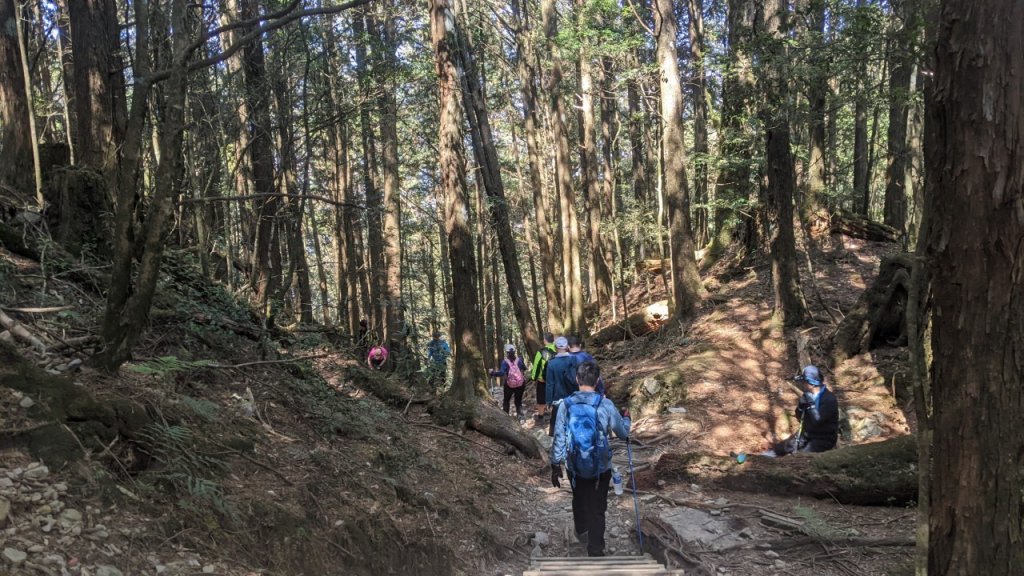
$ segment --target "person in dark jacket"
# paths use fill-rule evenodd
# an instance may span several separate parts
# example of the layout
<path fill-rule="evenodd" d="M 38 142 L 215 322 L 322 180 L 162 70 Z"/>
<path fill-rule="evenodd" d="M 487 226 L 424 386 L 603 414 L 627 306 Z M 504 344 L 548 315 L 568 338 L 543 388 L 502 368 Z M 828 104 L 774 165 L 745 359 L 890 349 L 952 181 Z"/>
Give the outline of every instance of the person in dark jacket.
<path fill-rule="evenodd" d="M 555 339 L 556 355 L 549 360 L 545 371 L 546 393 L 546 403 L 552 416 L 550 420 L 549 436 L 553 435 L 555 419 L 554 415 L 557 411 L 557 404 L 578 390 L 576 371 L 578 364 L 576 358 L 570 354 L 568 340 L 564 336 L 560 336 Z"/>
<path fill-rule="evenodd" d="M 806 389 L 799 402 L 795 412 L 796 416 L 800 421 L 800 427 L 796 434 L 777 444 L 766 455 L 782 456 L 796 452 L 823 452 L 834 448 L 838 437 L 839 413 L 837 397 L 826 387 L 819 370 L 813 364 L 805 367 L 796 380 L 804 383 Z"/>

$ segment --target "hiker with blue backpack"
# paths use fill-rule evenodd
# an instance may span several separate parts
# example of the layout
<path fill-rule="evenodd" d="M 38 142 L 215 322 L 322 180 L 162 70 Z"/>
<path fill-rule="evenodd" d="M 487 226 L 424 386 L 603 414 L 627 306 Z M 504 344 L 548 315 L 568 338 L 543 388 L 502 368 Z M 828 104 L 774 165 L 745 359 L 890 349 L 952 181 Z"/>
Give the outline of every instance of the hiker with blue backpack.
<path fill-rule="evenodd" d="M 503 391 L 503 409 L 506 414 L 510 414 L 510 400 L 514 398 L 517 416 L 521 424 L 525 419 L 522 407 L 522 403 L 527 367 L 521 357 L 517 357 L 515 345 L 506 344 L 504 348 L 506 356 L 498 370 L 489 371 L 491 377 L 504 378 Z"/>
<path fill-rule="evenodd" d="M 576 377 L 579 390 L 566 398 L 556 412 L 555 434 L 551 450 L 552 486 L 560 488 L 564 462 L 573 494 L 572 503 L 574 527 L 577 540 L 586 544 L 588 556 L 603 556 L 605 544 L 604 536 L 607 501 L 612 472 L 610 433 L 627 440 L 631 421 L 619 413 L 612 401 L 595 391 L 601 372 L 596 362 L 586 361 L 576 367 Z"/>

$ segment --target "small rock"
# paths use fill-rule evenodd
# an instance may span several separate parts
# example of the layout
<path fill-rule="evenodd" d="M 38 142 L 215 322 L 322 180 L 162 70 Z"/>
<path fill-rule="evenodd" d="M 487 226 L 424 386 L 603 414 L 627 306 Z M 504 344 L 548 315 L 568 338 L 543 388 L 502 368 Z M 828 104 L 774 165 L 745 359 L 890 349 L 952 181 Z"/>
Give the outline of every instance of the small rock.
<path fill-rule="evenodd" d="M 68 487 L 66 483 L 61 482 L 54 485 L 54 488 L 57 492 L 62 493 L 66 493 L 68 489 Z"/>
<path fill-rule="evenodd" d="M 14 486 L 14 484 L 11 478 L 5 477 L 0 477 L 0 488 L 10 488 Z"/>
<path fill-rule="evenodd" d="M 155 566 L 156 573 L 158 574 L 162 574 L 167 570 L 167 566 L 159 564 Z"/>
<path fill-rule="evenodd" d="M 719 516 L 722 514 L 721 510 L 716 509 L 712 509 L 708 511 L 711 516 Z"/>
<path fill-rule="evenodd" d="M 75 509 L 69 508 L 62 511 L 60 515 L 60 521 L 62 526 L 69 528 L 76 524 L 81 523 L 82 519 L 82 513 Z"/>
<path fill-rule="evenodd" d="M 780 554 L 772 550 L 768 550 L 763 554 L 768 558 L 772 559 L 776 559 L 780 558 Z"/>
<path fill-rule="evenodd" d="M 42 515 L 46 515 L 51 514 L 53 510 L 51 505 L 47 504 L 44 504 L 37 509 L 36 513 Z M 2 519 L 0 519 L 0 523 L 2 523 Z M 2 507 L 2 504 L 0 504 L 0 507 Z"/>
<path fill-rule="evenodd" d="M 759 549 L 768 550 L 772 548 L 772 544 L 765 542 L 761 542 L 763 543 L 758 543 L 754 546 Z"/>
<path fill-rule="evenodd" d="M 738 534 L 739 537 L 747 539 L 753 539 L 753 534 L 752 530 L 748 527 L 741 530 Z"/>
<path fill-rule="evenodd" d="M 546 547 L 550 543 L 550 539 L 548 533 L 541 531 L 537 531 L 534 535 L 533 539 L 535 544 L 541 547 Z"/>
<path fill-rule="evenodd" d="M 774 565 L 776 569 L 783 569 L 787 567 L 788 565 L 786 562 L 780 559 L 777 559 L 774 561 Z"/>
<path fill-rule="evenodd" d="M 115 567 L 107 565 L 102 565 L 97 567 L 96 572 L 96 576 L 124 576 L 120 570 Z"/>
<path fill-rule="evenodd" d="M 609 535 L 613 538 L 619 538 L 623 536 L 623 530 L 618 526 L 613 526 L 609 532 Z"/>
<path fill-rule="evenodd" d="M 30 397 L 26 396 L 18 403 L 23 408 L 28 409 L 33 407 L 37 403 Z"/>
<path fill-rule="evenodd" d="M 29 547 L 28 550 L 29 553 L 38 553 L 42 552 L 46 549 L 44 545 L 36 544 Z"/>
<path fill-rule="evenodd" d="M 720 508 L 727 506 L 730 502 L 725 498 L 720 497 L 714 501 L 714 505 Z"/>
<path fill-rule="evenodd" d="M 65 368 L 70 371 L 75 369 L 82 365 L 83 361 L 79 358 L 75 358 L 68 362 Z"/>
<path fill-rule="evenodd" d="M 207 565 L 202 568 L 202 572 L 206 574 L 211 574 L 215 572 L 216 568 L 214 565 Z"/>
<path fill-rule="evenodd" d="M 39 480 L 46 478 L 49 474 L 49 469 L 44 465 L 40 465 L 42 464 L 26 469 L 23 474 L 26 479 Z"/>
<path fill-rule="evenodd" d="M 10 562 L 17 565 L 25 561 L 27 557 L 27 553 L 23 551 L 17 549 L 11 548 L 5 548 L 2 553 L 4 557 Z"/>

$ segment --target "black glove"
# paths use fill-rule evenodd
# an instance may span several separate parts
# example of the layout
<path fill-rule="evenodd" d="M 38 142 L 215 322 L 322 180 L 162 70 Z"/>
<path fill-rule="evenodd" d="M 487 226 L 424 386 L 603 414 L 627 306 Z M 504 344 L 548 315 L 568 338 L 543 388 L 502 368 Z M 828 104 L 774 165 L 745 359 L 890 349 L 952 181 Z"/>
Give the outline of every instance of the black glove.
<path fill-rule="evenodd" d="M 553 487 L 557 488 L 561 488 L 560 480 L 563 474 L 562 466 L 559 464 L 552 464 L 551 481 Z"/>

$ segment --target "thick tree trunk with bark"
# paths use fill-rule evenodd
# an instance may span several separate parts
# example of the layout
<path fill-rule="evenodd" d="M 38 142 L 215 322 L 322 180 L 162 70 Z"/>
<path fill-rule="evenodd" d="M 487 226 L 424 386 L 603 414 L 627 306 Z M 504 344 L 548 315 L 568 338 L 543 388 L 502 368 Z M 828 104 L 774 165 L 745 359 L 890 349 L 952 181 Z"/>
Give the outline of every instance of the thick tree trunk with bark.
<path fill-rule="evenodd" d="M 384 242 L 382 228 L 383 199 L 377 183 L 377 153 L 376 138 L 371 117 L 370 103 L 372 99 L 371 75 L 367 69 L 366 39 L 365 35 L 369 26 L 365 8 L 361 8 L 359 12 L 353 15 L 352 25 L 355 47 L 355 60 L 360 89 L 361 103 L 359 107 L 363 158 L 362 173 L 367 208 L 365 212 L 367 230 L 366 255 L 369 263 L 368 270 L 364 269 L 368 286 L 368 293 L 364 299 L 368 304 L 364 309 L 372 331 L 380 333 L 384 320 L 380 312 L 383 287 L 382 277 L 385 273 L 384 264 Z"/>
<path fill-rule="evenodd" d="M 696 264 L 695 251 L 689 216 L 689 195 L 685 165 L 685 145 L 682 122 L 683 102 L 681 80 L 676 49 L 676 39 L 678 27 L 673 0 L 657 0 L 654 7 L 657 54 L 661 78 L 662 151 L 664 162 L 664 186 L 670 226 L 670 239 L 672 266 L 672 292 L 673 314 L 681 320 L 692 314 L 698 301 L 705 292 Z"/>
<path fill-rule="evenodd" d="M 694 234 L 696 246 L 705 246 L 708 240 L 709 227 L 708 216 L 708 208 L 702 207 L 708 203 L 708 126 L 707 84 L 705 75 L 704 54 L 705 38 L 703 16 L 704 0 L 687 0 L 689 19 L 689 32 L 692 79 L 691 83 L 693 104 L 694 140 L 694 153 L 696 157 L 694 163 L 694 199 L 698 206 L 694 212 Z"/>
<path fill-rule="evenodd" d="M 549 123 L 551 128 L 556 180 L 556 189 L 559 200 L 562 234 L 560 243 L 562 250 L 562 292 L 564 299 L 562 332 L 582 334 L 586 331 L 582 297 L 582 280 L 580 260 L 580 237 L 578 219 L 576 213 L 565 106 L 561 93 L 562 74 L 560 50 L 557 45 L 558 24 L 555 0 L 541 0 L 542 26 L 547 43 L 551 65 L 546 84 Z"/>
<path fill-rule="evenodd" d="M 858 61 L 857 83 L 854 108 L 854 120 L 855 124 L 854 137 L 854 153 L 853 186 L 855 210 L 866 217 L 869 213 L 870 206 L 869 187 L 867 113 L 867 98 L 865 92 L 867 88 L 866 78 L 867 74 L 866 58 Z M 865 6 L 865 0 L 857 0 L 857 11 L 863 11 Z"/>
<path fill-rule="evenodd" d="M 930 381 L 934 413 L 929 574 L 1017 574 L 1024 565 L 1024 506 L 1022 502 L 1024 438 L 1024 288 L 1021 278 L 1024 240 L 1024 3 L 1013 0 L 947 0 L 942 3 L 935 54 L 933 83 L 927 99 L 926 142 L 927 196 L 926 267 L 932 287 L 932 349 L 934 353 Z"/>
<path fill-rule="evenodd" d="M 912 96 L 911 92 L 915 47 L 918 31 L 918 8 L 915 0 L 902 0 L 893 3 L 893 19 L 900 22 L 891 44 L 889 87 L 889 120 L 887 136 L 888 146 L 888 161 L 886 173 L 886 186 L 883 211 L 884 223 L 900 231 L 901 235 L 906 233 L 907 207 L 906 173 L 909 157 L 908 138 L 908 113 Z"/>
<path fill-rule="evenodd" d="M 432 45 L 435 52 L 436 72 L 438 76 L 440 113 L 439 124 L 439 165 L 444 203 L 444 218 L 451 272 L 454 278 L 452 295 L 454 362 L 454 378 L 449 394 L 456 402 L 469 403 L 487 392 L 481 376 L 483 368 L 482 353 L 483 342 L 479 329 L 480 307 L 476 288 L 477 268 L 473 236 L 467 218 L 469 207 L 465 178 L 465 164 L 463 114 L 460 95 L 463 73 L 458 44 L 460 35 L 457 22 L 449 0 L 429 0 Z"/>
<path fill-rule="evenodd" d="M 26 92 L 16 30 L 21 24 L 17 16 L 16 0 L 0 0 L 0 154 L 4 158 L 0 165 L 0 186 L 7 192 L 13 191 L 24 203 L 34 196 L 32 145 L 29 128 L 29 104 Z"/>
<path fill-rule="evenodd" d="M 769 0 L 763 4 L 763 31 L 767 35 L 765 51 L 762 55 L 764 103 L 760 115 L 765 127 L 767 175 L 765 236 L 769 239 L 774 301 L 774 320 L 782 326 L 798 326 L 803 322 L 806 312 L 800 285 L 793 221 L 794 164 L 791 149 L 788 107 L 786 100 L 788 73 L 785 61 L 785 49 L 782 43 L 787 27 L 787 5 L 780 0 Z"/>
<path fill-rule="evenodd" d="M 810 215 L 823 207 L 824 196 L 826 185 L 826 162 L 825 158 L 826 138 L 825 114 L 827 105 L 829 61 L 812 64 L 807 94 L 809 110 L 808 151 L 808 173 L 806 191 L 800 203 L 801 219 L 806 227 L 810 221 Z M 810 0 L 808 26 L 812 36 L 812 45 L 816 53 L 827 54 L 825 38 L 826 0 Z"/>
<path fill-rule="evenodd" d="M 382 154 L 383 196 L 383 229 L 385 280 L 383 285 L 385 338 L 389 342 L 393 353 L 404 356 L 405 352 L 407 331 L 405 327 L 404 304 L 401 294 L 401 212 L 398 143 L 398 109 L 396 93 L 397 87 L 394 76 L 397 72 L 397 34 L 395 17 L 386 14 L 378 32 L 382 54 L 380 59 L 383 65 L 382 92 L 379 100 L 381 112 L 380 130 Z"/>
<path fill-rule="evenodd" d="M 557 216 L 548 196 L 543 178 L 544 168 L 540 130 L 537 61 L 533 43 L 529 33 L 529 20 L 525 3 L 520 8 L 520 0 L 512 0 L 511 5 L 515 30 L 517 65 L 523 103 L 524 129 L 527 149 L 529 182 L 533 200 L 534 217 L 537 227 L 538 244 L 547 310 L 546 318 L 548 330 L 554 330 L 560 327 L 564 312 L 558 278 L 555 273 L 557 260 L 554 242 L 555 234 L 552 228 L 552 220 Z"/>
<path fill-rule="evenodd" d="M 114 0 L 68 0 L 73 58 L 76 130 L 74 132 L 76 157 L 80 164 L 98 170 L 104 175 L 112 196 L 117 181 L 118 156 L 125 137 L 127 116 L 120 33 L 117 15 L 117 5 Z"/>

